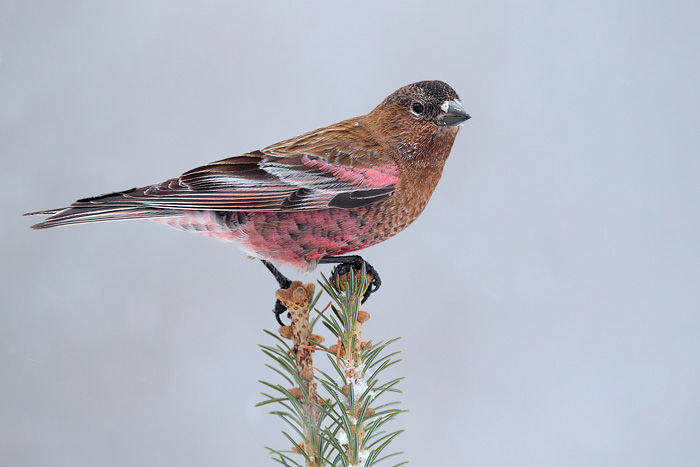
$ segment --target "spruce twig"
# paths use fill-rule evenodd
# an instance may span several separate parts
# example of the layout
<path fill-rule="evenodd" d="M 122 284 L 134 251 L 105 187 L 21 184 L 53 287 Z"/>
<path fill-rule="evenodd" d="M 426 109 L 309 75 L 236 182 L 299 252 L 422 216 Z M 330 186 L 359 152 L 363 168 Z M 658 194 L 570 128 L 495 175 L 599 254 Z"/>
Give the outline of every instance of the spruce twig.
<path fill-rule="evenodd" d="M 362 341 L 362 326 L 369 318 L 369 314 L 360 309 L 360 300 L 369 284 L 365 267 L 361 271 L 351 272 L 342 277 L 335 285 L 339 293 L 326 278 L 319 284 L 332 301 L 329 310 L 315 311 L 315 316 L 311 320 L 312 309 L 321 295 L 314 296 L 315 285 L 295 282 L 287 289 L 281 289 L 275 294 L 290 312 L 291 325 L 280 328 L 280 337 L 292 340 L 292 347 L 274 333 L 264 331 L 276 340 L 276 344 L 261 346 L 263 352 L 272 358 L 277 365 L 266 365 L 283 378 L 287 386 L 260 381 L 274 394 L 262 393 L 267 399 L 257 405 L 276 404 L 278 409 L 270 412 L 281 417 L 292 430 L 283 434 L 291 444 L 291 450 L 268 449 L 276 461 L 285 466 L 302 466 L 294 454 L 301 455 L 305 466 L 369 466 L 401 453 L 378 456 L 402 430 L 390 432 L 383 431 L 386 422 L 393 420 L 402 410 L 396 408 L 397 401 L 376 405 L 375 400 L 387 393 L 400 393 L 396 386 L 402 377 L 382 384 L 379 379 L 382 371 L 399 361 L 394 359 L 398 352 L 384 355 L 385 348 L 397 339 L 372 345 L 370 341 Z M 327 348 L 323 346 L 324 337 L 313 333 L 313 326 L 319 321 L 331 332 L 337 343 Z M 326 351 L 330 372 L 314 367 L 313 356 L 316 350 Z M 319 387 L 328 395 L 325 399 L 318 395 Z"/>

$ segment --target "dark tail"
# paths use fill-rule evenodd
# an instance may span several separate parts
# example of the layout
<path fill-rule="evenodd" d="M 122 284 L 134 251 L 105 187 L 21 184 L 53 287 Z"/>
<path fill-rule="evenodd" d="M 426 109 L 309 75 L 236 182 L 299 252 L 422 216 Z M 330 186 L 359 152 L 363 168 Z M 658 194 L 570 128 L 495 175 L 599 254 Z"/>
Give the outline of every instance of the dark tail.
<path fill-rule="evenodd" d="M 169 209 L 155 208 L 146 204 L 130 200 L 126 195 L 138 189 L 128 190 L 128 191 L 112 193 L 79 200 L 73 203 L 70 207 L 26 213 L 25 216 L 36 215 L 51 215 L 47 219 L 30 227 L 34 229 L 43 229 L 66 225 L 110 221 L 136 219 L 145 219 L 169 217 L 179 217 L 177 211 Z"/>

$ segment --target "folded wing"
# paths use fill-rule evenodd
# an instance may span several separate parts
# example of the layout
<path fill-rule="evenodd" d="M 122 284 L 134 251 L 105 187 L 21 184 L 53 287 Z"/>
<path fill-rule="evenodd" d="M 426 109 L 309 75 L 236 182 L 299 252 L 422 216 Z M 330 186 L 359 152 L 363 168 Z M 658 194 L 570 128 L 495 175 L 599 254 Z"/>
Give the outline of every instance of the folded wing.
<path fill-rule="evenodd" d="M 384 200 L 393 193 L 399 176 L 398 167 L 381 149 L 362 128 L 349 123 L 323 129 L 256 151 L 214 162 L 187 172 L 179 177 L 154 185 L 78 200 L 68 208 L 31 214 L 53 214 L 48 219 L 32 228 L 46 228 L 60 225 L 111 220 L 177 216 L 181 210 L 246 211 L 285 211 L 330 208 L 351 209 Z"/>

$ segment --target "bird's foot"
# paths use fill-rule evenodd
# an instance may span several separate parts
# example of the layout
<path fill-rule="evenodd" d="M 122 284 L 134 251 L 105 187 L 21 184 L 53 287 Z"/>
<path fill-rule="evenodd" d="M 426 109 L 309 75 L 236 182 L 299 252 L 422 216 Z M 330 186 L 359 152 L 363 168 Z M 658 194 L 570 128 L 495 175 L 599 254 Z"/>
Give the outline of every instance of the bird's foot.
<path fill-rule="evenodd" d="M 352 255 L 350 256 L 343 256 L 322 258 L 318 263 L 337 263 L 337 265 L 333 270 L 331 276 L 331 283 L 336 291 L 340 292 L 341 286 L 343 279 L 341 278 L 353 270 L 358 278 L 364 263 L 367 275 L 370 282 L 368 287 L 363 295 L 361 303 L 365 303 L 369 296 L 380 288 L 381 284 L 381 280 L 375 268 L 369 263 L 364 260 L 361 256 Z"/>
<path fill-rule="evenodd" d="M 270 262 L 265 260 L 261 260 L 266 267 L 273 275 L 277 281 L 281 289 L 287 289 L 292 285 L 292 281 L 283 274 Z M 282 303 L 278 298 L 275 303 L 273 310 L 272 310 L 278 323 L 282 326 L 285 326 L 281 319 L 281 315 L 288 311 L 286 307 Z M 289 318 L 289 313 L 287 313 L 287 317 Z"/>

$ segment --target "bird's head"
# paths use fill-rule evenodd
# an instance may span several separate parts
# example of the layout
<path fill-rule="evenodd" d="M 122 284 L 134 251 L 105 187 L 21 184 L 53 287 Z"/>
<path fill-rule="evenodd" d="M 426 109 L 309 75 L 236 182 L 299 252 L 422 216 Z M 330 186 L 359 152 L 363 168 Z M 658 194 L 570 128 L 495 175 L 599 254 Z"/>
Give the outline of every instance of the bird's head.
<path fill-rule="evenodd" d="M 409 117 L 416 121 L 423 123 L 429 123 L 439 126 L 456 126 L 469 119 L 470 115 L 466 113 L 455 90 L 444 81 L 422 81 L 405 86 L 399 89 L 386 98 L 377 109 L 385 109 L 392 106 L 397 110 L 402 110 L 402 116 Z"/>
<path fill-rule="evenodd" d="M 370 115 L 378 124 L 378 128 L 385 136 L 393 136 L 407 159 L 420 159 L 427 163 L 441 161 L 443 164 L 448 155 L 461 124 L 471 117 L 465 111 L 455 90 L 445 82 L 435 80 L 418 82 L 402 87 L 387 97 Z"/>

